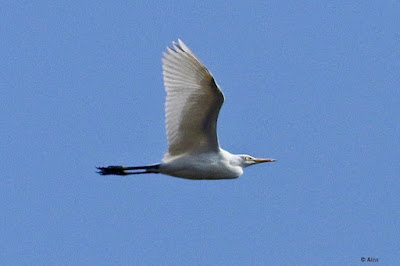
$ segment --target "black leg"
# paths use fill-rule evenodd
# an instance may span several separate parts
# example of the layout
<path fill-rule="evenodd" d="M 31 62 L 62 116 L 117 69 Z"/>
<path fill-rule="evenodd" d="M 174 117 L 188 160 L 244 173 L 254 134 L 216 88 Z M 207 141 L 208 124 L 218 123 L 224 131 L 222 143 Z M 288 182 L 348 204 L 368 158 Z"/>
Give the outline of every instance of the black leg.
<path fill-rule="evenodd" d="M 159 173 L 158 170 L 160 165 L 158 164 L 154 164 L 156 165 L 140 166 L 131 167 L 117 166 L 99 167 L 95 167 L 100 171 L 96 172 L 102 175 L 120 175 L 122 176 L 127 175 L 138 174 L 155 173 Z M 145 170 L 143 171 L 135 171 L 137 170 Z M 136 170 L 131 172 L 130 170 Z"/>

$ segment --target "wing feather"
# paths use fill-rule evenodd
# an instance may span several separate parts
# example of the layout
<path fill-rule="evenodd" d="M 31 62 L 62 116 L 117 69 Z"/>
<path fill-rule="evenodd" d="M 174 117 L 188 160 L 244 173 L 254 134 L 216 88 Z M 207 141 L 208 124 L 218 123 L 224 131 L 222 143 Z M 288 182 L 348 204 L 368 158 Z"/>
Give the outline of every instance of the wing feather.
<path fill-rule="evenodd" d="M 189 48 L 179 39 L 177 43 L 173 42 L 172 48 L 167 47 L 167 52 L 163 52 L 163 73 L 164 83 L 167 94 L 165 105 L 166 125 L 168 144 L 168 152 L 164 158 L 171 156 L 175 156 L 186 153 L 194 153 L 219 150 L 216 128 L 219 111 L 224 101 L 224 97 L 222 92 L 211 74 L 204 65 L 200 62 Z"/>

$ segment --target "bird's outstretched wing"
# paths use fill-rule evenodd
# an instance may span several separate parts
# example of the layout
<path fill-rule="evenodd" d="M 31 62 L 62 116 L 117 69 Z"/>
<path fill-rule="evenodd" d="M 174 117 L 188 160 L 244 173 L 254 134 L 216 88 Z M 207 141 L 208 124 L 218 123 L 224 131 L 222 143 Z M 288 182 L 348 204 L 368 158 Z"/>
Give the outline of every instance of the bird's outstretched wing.
<path fill-rule="evenodd" d="M 213 76 L 182 41 L 178 39 L 178 43 L 173 43 L 172 48 L 167 47 L 167 52 L 164 53 L 163 64 L 163 73 L 164 83 L 167 94 L 165 105 L 166 127 L 169 148 L 166 156 L 174 156 L 186 153 L 194 153 L 208 151 L 217 151 L 219 148 L 216 129 L 219 111 L 224 101 L 224 97 L 222 92 L 214 80 Z"/>

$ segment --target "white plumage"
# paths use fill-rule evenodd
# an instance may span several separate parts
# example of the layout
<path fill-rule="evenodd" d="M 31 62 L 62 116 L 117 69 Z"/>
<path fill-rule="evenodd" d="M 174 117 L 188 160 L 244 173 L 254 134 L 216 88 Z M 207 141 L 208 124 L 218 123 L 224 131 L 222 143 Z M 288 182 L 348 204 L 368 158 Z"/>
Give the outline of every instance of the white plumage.
<path fill-rule="evenodd" d="M 244 167 L 258 163 L 276 161 L 272 159 L 259 159 L 246 155 L 234 155 L 220 148 L 218 143 L 217 132 L 217 122 L 219 111 L 224 101 L 223 93 L 208 70 L 196 57 L 193 52 L 179 39 L 177 43 L 173 43 L 172 48 L 167 47 L 167 52 L 163 53 L 163 70 L 164 84 L 167 95 L 165 105 L 165 118 L 168 143 L 168 151 L 164 156 L 162 163 L 153 165 L 130 167 L 118 166 L 98 167 L 100 174 L 105 175 L 113 174 L 118 175 L 153 173 L 161 173 L 173 176 L 191 179 L 228 179 L 235 178 L 241 175 Z"/>
<path fill-rule="evenodd" d="M 173 43 L 173 49 L 167 48 L 168 53 L 164 53 L 163 64 L 163 71 L 164 83 L 167 94 L 165 106 L 166 122 L 166 127 L 169 150 L 165 157 L 178 155 L 189 151 L 193 152 L 212 151 L 218 151 L 219 146 L 217 138 L 216 125 L 219 111 L 224 99 L 222 92 L 207 69 L 200 62 L 182 41 L 178 39 L 178 44 Z"/>

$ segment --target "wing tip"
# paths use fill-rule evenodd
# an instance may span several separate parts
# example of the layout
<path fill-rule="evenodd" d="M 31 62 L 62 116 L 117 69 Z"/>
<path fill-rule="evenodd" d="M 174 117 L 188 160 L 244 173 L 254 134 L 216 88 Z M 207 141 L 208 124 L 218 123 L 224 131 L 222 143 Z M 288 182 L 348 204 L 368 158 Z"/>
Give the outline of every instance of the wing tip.
<path fill-rule="evenodd" d="M 172 47 L 168 46 L 166 48 L 169 54 L 173 54 L 170 52 L 178 52 L 178 54 L 181 50 L 183 52 L 191 55 L 194 56 L 193 52 L 189 49 L 187 45 L 179 38 L 178 37 L 177 42 L 173 41 L 172 42 Z"/>

